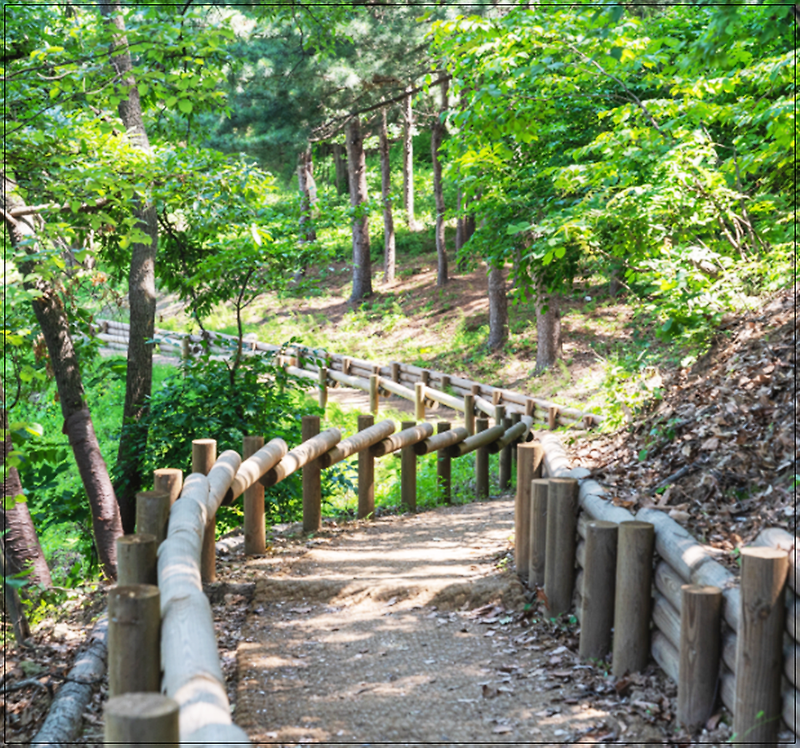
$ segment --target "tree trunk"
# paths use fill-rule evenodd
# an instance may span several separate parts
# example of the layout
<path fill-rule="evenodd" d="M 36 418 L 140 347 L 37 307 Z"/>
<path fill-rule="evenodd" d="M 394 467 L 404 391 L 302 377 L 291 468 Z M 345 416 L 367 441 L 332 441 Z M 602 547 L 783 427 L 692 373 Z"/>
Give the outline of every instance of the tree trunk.
<path fill-rule="evenodd" d="M 91 508 L 95 541 L 102 570 L 110 578 L 116 577 L 116 538 L 123 534 L 120 516 L 114 492 L 85 401 L 81 375 L 63 304 L 52 286 L 44 279 L 25 281 L 25 287 L 38 293 L 32 305 L 47 345 L 65 423 L 63 429 L 69 440 Z M 35 239 L 34 216 L 28 215 L 7 224 L 12 246 L 17 247 L 25 240 Z M 25 206 L 11 193 L 12 185 L 3 174 L 3 207 L 8 215 L 14 207 L 20 208 Z M 32 275 L 36 269 L 33 259 L 18 263 L 23 276 Z M 25 250 L 32 255 L 38 249 L 28 243 Z"/>
<path fill-rule="evenodd" d="M 14 467 L 6 467 L 5 462 L 6 457 L 13 448 L 8 423 L 7 411 L 3 407 L 2 414 L 2 425 L 5 436 L 2 449 L 3 481 L 3 494 L 4 504 L 0 511 L 6 560 L 6 574 L 11 575 L 18 574 L 30 568 L 29 580 L 48 588 L 52 584 L 50 571 L 47 565 L 26 501 L 17 501 L 12 508 L 5 501 L 22 495 L 22 488 L 18 470 Z M 4 400 L 4 393 L 0 387 L 0 399 Z"/>
<path fill-rule="evenodd" d="M 317 200 L 317 191 L 313 173 L 313 165 L 311 147 L 309 147 L 298 155 L 298 182 L 301 195 L 301 207 L 300 226 L 301 242 L 316 241 L 316 232 L 312 227 L 304 228 L 305 224 L 313 223 L 312 214 L 313 207 Z"/>
<path fill-rule="evenodd" d="M 455 248 L 457 254 L 464 244 L 464 218 L 461 214 L 465 202 L 461 188 L 459 187 L 457 194 L 457 220 L 455 240 Z"/>
<path fill-rule="evenodd" d="M 353 286 L 350 301 L 355 302 L 372 294 L 370 248 L 368 217 L 364 205 L 367 200 L 366 165 L 359 119 L 355 117 L 347 126 L 347 151 L 351 204 L 355 211 L 352 226 L 353 256 Z"/>
<path fill-rule="evenodd" d="M 439 158 L 439 150 L 442 143 L 445 130 L 443 119 L 447 106 L 447 95 L 449 84 L 447 80 L 442 85 L 442 101 L 439 113 L 433 124 L 431 136 L 431 144 L 433 171 L 433 182 L 436 210 L 435 238 L 437 253 L 437 286 L 441 287 L 448 282 L 448 267 L 445 240 L 445 208 L 443 192 L 442 171 L 441 162 Z"/>
<path fill-rule="evenodd" d="M 148 242 L 132 244 L 128 294 L 129 298 L 130 324 L 127 360 L 126 393 L 123 411 L 123 421 L 115 471 L 117 478 L 116 492 L 124 531 L 131 534 L 134 530 L 135 514 L 135 494 L 141 488 L 144 477 L 142 444 L 146 435 L 141 433 L 140 421 L 147 409 L 146 402 L 152 391 L 152 362 L 154 325 L 156 304 L 155 289 L 155 262 L 158 235 L 156 210 L 154 205 L 140 202 L 135 211 L 138 221 L 138 228 L 149 236 Z M 101 12 L 114 32 L 111 63 L 120 80 L 120 93 L 124 95 L 118 106 L 119 114 L 133 145 L 150 154 L 151 149 L 144 125 L 139 94 L 132 72 L 132 65 L 120 3 L 116 1 L 101 0 Z"/>
<path fill-rule="evenodd" d="M 335 183 L 338 195 L 348 192 L 348 170 L 346 160 L 343 155 L 345 150 L 341 144 L 333 143 L 333 154 L 335 170 Z"/>
<path fill-rule="evenodd" d="M 391 285 L 395 279 L 396 256 L 395 237 L 391 199 L 391 179 L 386 112 L 385 108 L 382 113 L 382 124 L 380 136 L 380 145 L 384 225 L 385 231 L 384 254 L 384 284 Z"/>
<path fill-rule="evenodd" d="M 412 95 L 410 92 L 404 100 L 404 132 L 403 165 L 403 203 L 406 213 L 407 224 L 410 231 L 418 231 L 422 228 L 415 219 L 414 210 L 413 156 L 413 124 Z"/>
<path fill-rule="evenodd" d="M 562 346 L 561 333 L 561 317 L 559 307 L 559 296 L 555 293 L 546 294 L 540 286 L 536 303 L 537 325 L 537 349 L 536 370 L 540 372 L 552 366 L 560 355 Z"/>
<path fill-rule="evenodd" d="M 3 581 L 3 605 L 4 621 L 7 617 L 11 621 L 16 641 L 20 644 L 24 643 L 31 635 L 30 625 L 25 615 L 17 589 L 8 582 L 11 571 L 6 565 L 7 553 L 4 544 L 0 538 L 0 571 Z"/>
<path fill-rule="evenodd" d="M 503 268 L 492 265 L 488 275 L 488 291 L 490 311 L 489 316 L 489 332 L 488 347 L 492 350 L 499 350 L 508 341 L 508 316 L 506 286 Z"/>

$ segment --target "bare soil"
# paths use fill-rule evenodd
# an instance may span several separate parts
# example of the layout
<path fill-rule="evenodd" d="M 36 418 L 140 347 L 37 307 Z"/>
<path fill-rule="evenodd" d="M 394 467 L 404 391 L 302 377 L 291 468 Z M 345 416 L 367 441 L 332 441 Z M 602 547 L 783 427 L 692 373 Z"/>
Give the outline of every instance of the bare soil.
<path fill-rule="evenodd" d="M 468 745 L 586 743 L 605 741 L 662 742 L 672 710 L 663 678 L 650 672 L 624 682 L 618 693 L 604 666 L 578 662 L 575 622 L 545 620 L 512 570 L 510 542 L 513 531 L 513 500 L 503 498 L 411 515 L 396 516 L 339 527 L 332 523 L 312 538 L 293 537 L 296 526 L 277 536 L 267 557 L 248 560 L 240 573 L 255 582 L 255 592 L 238 644 L 234 718 L 257 744 L 288 746 L 307 744 L 338 745 L 461 743 Z M 648 706 L 638 709 L 628 703 L 631 698 Z"/>

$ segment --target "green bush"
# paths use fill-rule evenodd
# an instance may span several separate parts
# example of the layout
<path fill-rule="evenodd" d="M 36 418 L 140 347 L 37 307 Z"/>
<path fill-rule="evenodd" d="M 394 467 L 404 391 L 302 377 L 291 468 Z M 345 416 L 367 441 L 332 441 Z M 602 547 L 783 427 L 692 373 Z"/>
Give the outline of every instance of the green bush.
<path fill-rule="evenodd" d="M 273 361 L 270 356 L 246 356 L 232 377 L 229 363 L 207 356 L 189 360 L 152 395 L 147 418 L 148 436 L 145 448 L 145 470 L 167 467 L 180 468 L 187 474 L 191 469 L 192 439 L 215 438 L 219 454 L 231 448 L 241 453 L 243 435 L 263 435 L 265 439 L 283 438 L 290 449 L 301 442 L 302 415 L 320 415 L 321 411 Z M 302 495 L 301 480 L 299 472 L 266 491 L 265 498 L 268 522 L 299 521 L 302 513 Z M 221 508 L 217 515 L 217 531 L 221 533 L 242 524 L 242 509 L 238 506 Z M 349 484 L 341 470 L 333 468 L 324 472 L 323 499 Z"/>

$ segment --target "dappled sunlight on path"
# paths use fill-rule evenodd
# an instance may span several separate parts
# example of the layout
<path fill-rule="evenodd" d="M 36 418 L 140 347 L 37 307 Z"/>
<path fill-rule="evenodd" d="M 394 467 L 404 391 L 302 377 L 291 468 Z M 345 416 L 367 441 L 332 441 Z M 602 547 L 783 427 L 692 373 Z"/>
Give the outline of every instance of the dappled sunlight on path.
<path fill-rule="evenodd" d="M 310 742 L 319 744 L 464 742 L 472 745 L 561 741 L 568 733 L 585 729 L 602 714 L 594 709 L 547 707 L 564 697 L 560 682 L 549 683 L 543 667 L 548 647 L 535 644 L 538 633 L 520 618 L 526 600 L 520 583 L 507 566 L 507 553 L 513 529 L 513 503 L 505 499 L 439 509 L 429 513 L 358 524 L 352 532 L 310 540 L 311 549 L 288 568 L 277 570 L 273 559 L 250 559 L 247 569 L 256 572 L 256 593 L 238 650 L 239 681 L 235 719 L 256 742 L 289 745 Z"/>

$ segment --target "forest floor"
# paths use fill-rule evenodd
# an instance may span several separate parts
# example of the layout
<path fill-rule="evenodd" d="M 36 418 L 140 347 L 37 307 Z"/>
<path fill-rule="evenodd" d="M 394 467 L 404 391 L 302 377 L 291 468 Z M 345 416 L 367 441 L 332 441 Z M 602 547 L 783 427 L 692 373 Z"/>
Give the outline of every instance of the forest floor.
<path fill-rule="evenodd" d="M 393 515 L 369 522 L 325 523 L 322 532 L 303 537 L 298 524 L 275 529 L 267 556 L 245 559 L 236 543 L 221 564 L 219 585 L 227 604 L 215 606 L 218 634 L 223 646 L 235 721 L 258 743 L 284 746 L 354 744 L 524 744 L 657 743 L 688 738 L 675 729 L 675 689 L 655 667 L 625 679 L 610 678 L 608 662 L 582 663 L 577 658 L 577 627 L 574 617 L 548 619 L 513 571 L 513 498 L 503 497 L 411 515 Z M 721 723 L 703 738 L 724 743 L 729 729 Z"/>

